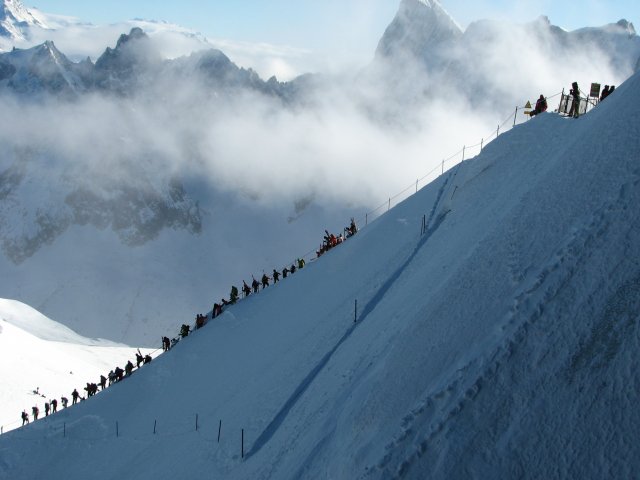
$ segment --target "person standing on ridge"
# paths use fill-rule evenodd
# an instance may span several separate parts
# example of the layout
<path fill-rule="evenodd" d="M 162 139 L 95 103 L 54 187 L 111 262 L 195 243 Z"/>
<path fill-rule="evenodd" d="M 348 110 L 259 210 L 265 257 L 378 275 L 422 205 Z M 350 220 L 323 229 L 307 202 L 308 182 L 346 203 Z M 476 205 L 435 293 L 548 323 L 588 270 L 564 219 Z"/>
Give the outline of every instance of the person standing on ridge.
<path fill-rule="evenodd" d="M 578 118 L 580 113 L 579 114 L 580 106 L 580 92 L 579 87 L 577 82 L 573 82 L 571 91 L 570 89 L 570 94 L 572 97 L 572 102 L 571 107 L 569 112 L 569 116 L 573 116 L 574 118 Z"/>

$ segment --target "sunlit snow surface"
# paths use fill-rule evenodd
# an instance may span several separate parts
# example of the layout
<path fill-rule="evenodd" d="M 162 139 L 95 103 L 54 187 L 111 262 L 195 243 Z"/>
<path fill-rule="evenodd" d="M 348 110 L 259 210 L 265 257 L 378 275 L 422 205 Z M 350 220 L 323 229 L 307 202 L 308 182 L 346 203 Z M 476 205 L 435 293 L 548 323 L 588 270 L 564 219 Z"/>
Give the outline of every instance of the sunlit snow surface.
<path fill-rule="evenodd" d="M 633 478 L 640 469 L 640 411 L 637 407 L 639 385 L 640 321 L 640 199 L 639 130 L 640 78 L 636 74 L 593 111 L 576 120 L 545 113 L 499 137 L 477 157 L 452 170 L 295 275 L 239 303 L 120 384 L 60 414 L 0 436 L 0 479 L 172 479 L 176 478 L 277 479 Z M 419 235 L 424 217 L 428 229 Z"/>
<path fill-rule="evenodd" d="M 31 418 L 31 406 L 38 406 L 41 416 L 45 416 L 44 403 L 56 398 L 61 410 L 61 397 L 66 396 L 71 403 L 71 393 L 75 388 L 86 397 L 84 389 L 87 382 L 98 383 L 100 375 L 106 375 L 118 365 L 122 368 L 130 358 L 135 363 L 135 348 L 100 339 L 90 339 L 82 337 L 66 327 L 49 319 L 25 304 L 13 300 L 0 299 L 0 424 L 4 432 L 21 426 L 20 413 L 25 409 Z"/>

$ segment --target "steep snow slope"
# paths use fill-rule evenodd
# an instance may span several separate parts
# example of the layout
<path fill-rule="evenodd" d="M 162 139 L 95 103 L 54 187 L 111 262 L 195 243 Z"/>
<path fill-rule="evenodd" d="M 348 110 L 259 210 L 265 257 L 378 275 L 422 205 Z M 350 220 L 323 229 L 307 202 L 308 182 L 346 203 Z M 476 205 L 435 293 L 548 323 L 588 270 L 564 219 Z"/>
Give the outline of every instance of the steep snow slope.
<path fill-rule="evenodd" d="M 630 478 L 640 467 L 640 414 L 634 404 L 639 386 L 640 319 L 639 136 L 640 77 L 636 75 L 593 111 L 577 120 L 544 114 L 500 137 L 474 159 L 447 173 L 346 242 L 284 281 L 242 301 L 130 379 L 61 414 L 0 437 L 0 478 L 85 478 L 89 470 L 95 478 L 167 479 L 172 478 Z M 420 236 L 423 215 L 428 229 Z"/>
<path fill-rule="evenodd" d="M 135 348 L 101 339 L 89 339 L 81 336 L 64 326 L 47 318 L 27 305 L 12 300 L 0 299 L 0 377 L 1 381 L 0 396 L 0 424 L 4 432 L 21 426 L 20 413 L 24 408 L 31 416 L 31 407 L 37 405 L 44 416 L 44 402 L 57 397 L 59 405 L 61 395 L 71 399 L 71 393 L 75 387 L 80 393 L 87 382 L 97 382 L 101 374 L 105 375 L 118 364 L 122 368 L 128 359 L 135 360 Z"/>

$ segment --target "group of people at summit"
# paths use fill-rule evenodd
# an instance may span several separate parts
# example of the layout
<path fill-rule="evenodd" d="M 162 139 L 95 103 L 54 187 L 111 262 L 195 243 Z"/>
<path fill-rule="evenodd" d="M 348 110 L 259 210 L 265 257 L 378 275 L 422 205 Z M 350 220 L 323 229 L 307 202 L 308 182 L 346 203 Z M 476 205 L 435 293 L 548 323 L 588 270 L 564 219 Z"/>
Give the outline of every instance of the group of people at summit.
<path fill-rule="evenodd" d="M 562 105 L 563 107 L 564 93 L 561 102 L 560 113 L 567 113 L 568 117 L 578 118 L 580 114 L 580 105 L 581 99 L 579 86 L 577 82 L 573 82 L 568 96 L 566 96 L 568 110 L 563 110 Z M 596 102 L 601 102 L 615 91 L 615 85 L 605 85 L 601 93 L 599 90 L 601 84 L 593 84 L 592 87 L 595 86 L 595 91 L 592 90 L 588 98 L 594 97 Z M 546 96 L 545 98 L 543 94 L 541 94 L 536 102 L 535 107 L 527 113 L 532 117 L 546 111 L 548 107 Z M 569 107 L 568 100 L 572 99 Z"/>

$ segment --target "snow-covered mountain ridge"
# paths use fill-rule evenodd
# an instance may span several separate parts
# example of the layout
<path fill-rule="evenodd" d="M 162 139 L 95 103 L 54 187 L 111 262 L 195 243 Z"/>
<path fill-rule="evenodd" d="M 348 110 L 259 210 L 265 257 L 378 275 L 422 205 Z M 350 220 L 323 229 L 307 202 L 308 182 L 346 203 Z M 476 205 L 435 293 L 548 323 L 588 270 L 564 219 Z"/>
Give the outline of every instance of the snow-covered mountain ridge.
<path fill-rule="evenodd" d="M 0 53 L 0 90 L 37 97 L 48 95 L 75 97 L 90 92 L 113 93 L 132 96 L 149 89 L 155 90 L 157 81 L 168 76 L 175 77 L 176 81 L 185 76 L 190 80 L 197 74 L 212 87 L 223 92 L 228 89 L 254 89 L 267 94 L 287 95 L 285 86 L 274 79 L 265 83 L 255 72 L 238 67 L 221 52 L 213 49 L 197 52 L 188 57 L 172 60 L 163 59 L 155 43 L 138 27 L 134 27 L 128 34 L 121 34 L 114 48 L 107 47 L 103 54 L 94 63 L 88 58 L 80 62 L 71 62 L 51 41 L 25 50 L 18 49 L 5 53 Z M 204 63 L 202 58 L 217 57 L 215 62 Z"/>
<path fill-rule="evenodd" d="M 634 406 L 640 375 L 636 367 L 640 343 L 640 217 L 639 123 L 640 77 L 637 73 L 588 114 L 573 120 L 548 112 L 500 136 L 475 158 L 459 165 L 293 276 L 241 301 L 130 379 L 67 411 L 0 437 L 0 478 L 25 479 L 44 476 L 84 479 L 90 467 L 95 478 L 114 479 L 127 475 L 141 480 L 216 477 L 233 479 L 324 478 L 390 479 L 513 478 L 630 478 L 638 470 L 640 413 Z"/>
<path fill-rule="evenodd" d="M 618 84 L 630 75 L 638 57 L 637 40 L 629 24 L 588 29 L 579 40 L 576 32 L 560 32 L 544 18 L 523 26 L 479 20 L 462 33 L 437 1 L 405 0 L 382 42 L 389 54 L 377 56 L 373 66 L 354 78 L 309 75 L 292 82 L 264 81 L 253 71 L 237 67 L 221 50 L 205 50 L 171 59 L 159 54 L 157 39 L 135 27 L 106 40 L 94 60 L 73 61 L 51 41 L 0 55 L 0 220 L 0 288 L 4 297 L 21 300 L 84 335 L 139 345 L 157 346 L 157 337 L 227 296 L 231 285 L 289 265 L 300 255 L 311 259 L 325 228 L 339 233 L 353 215 L 364 220 L 373 208 L 434 168 L 465 144 L 476 144 L 516 107 L 544 93 L 550 95 L 578 80 L 585 91 L 591 81 Z M 437 51 L 438 69 L 419 55 Z M 604 53 L 584 47 L 596 40 L 606 46 Z M 59 22 L 54 28 L 76 28 Z"/>
<path fill-rule="evenodd" d="M 46 29 L 47 27 L 35 16 L 26 8 L 22 4 L 19 0 L 3 0 L 0 3 L 0 37 L 8 38 L 11 40 L 26 39 L 29 35 L 28 30 L 33 27 Z"/>

